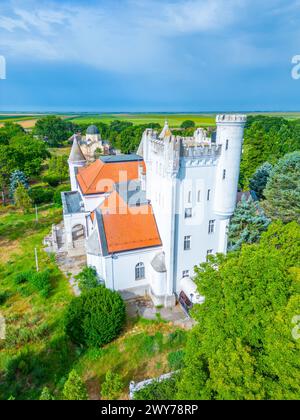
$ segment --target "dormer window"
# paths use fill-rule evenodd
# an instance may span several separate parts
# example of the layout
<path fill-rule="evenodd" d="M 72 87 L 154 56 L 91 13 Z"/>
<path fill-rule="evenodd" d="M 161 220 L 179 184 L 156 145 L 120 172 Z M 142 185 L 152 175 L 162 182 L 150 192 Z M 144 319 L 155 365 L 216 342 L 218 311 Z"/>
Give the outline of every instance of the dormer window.
<path fill-rule="evenodd" d="M 225 150 L 228 150 L 229 144 L 229 140 L 227 139 L 226 141 Z"/>

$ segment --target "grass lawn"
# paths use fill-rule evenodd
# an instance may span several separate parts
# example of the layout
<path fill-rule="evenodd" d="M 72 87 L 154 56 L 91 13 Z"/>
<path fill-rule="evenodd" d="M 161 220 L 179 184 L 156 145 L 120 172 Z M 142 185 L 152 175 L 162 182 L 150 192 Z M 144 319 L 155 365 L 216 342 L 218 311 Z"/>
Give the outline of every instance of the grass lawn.
<path fill-rule="evenodd" d="M 86 351 L 72 344 L 65 335 L 62 320 L 64 310 L 73 297 L 67 280 L 58 268 L 54 259 L 43 251 L 42 242 L 45 235 L 49 233 L 52 224 L 61 220 L 61 209 L 48 206 L 39 208 L 39 223 L 35 224 L 35 214 L 23 214 L 10 207 L 0 207 L 0 312 L 6 320 L 6 339 L 0 341 L 0 399 L 5 400 L 12 396 L 17 399 L 37 399 L 43 387 L 47 386 L 59 398 L 65 381 L 70 370 L 75 367 L 86 382 L 90 399 L 100 399 L 100 385 L 108 368 L 122 376 L 124 385 L 121 397 L 127 398 L 129 380 L 139 380 L 159 375 L 169 371 L 167 357 L 170 352 L 183 348 L 185 341 L 185 331 L 176 329 L 173 325 L 159 321 L 148 321 L 141 319 L 128 319 L 122 335 L 115 341 L 104 347 Z M 48 267 L 51 271 L 52 292 L 48 298 L 44 298 L 27 283 L 15 284 L 15 274 L 35 268 L 34 251 L 35 246 L 38 250 L 40 271 Z"/>

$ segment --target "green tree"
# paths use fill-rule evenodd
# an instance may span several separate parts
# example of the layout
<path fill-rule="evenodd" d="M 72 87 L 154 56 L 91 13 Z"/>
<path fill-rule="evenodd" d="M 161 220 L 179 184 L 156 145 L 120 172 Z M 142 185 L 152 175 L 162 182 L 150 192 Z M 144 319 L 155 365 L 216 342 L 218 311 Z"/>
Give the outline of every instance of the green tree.
<path fill-rule="evenodd" d="M 244 245 L 239 253 L 231 253 L 226 256 L 219 254 L 208 262 L 200 265 L 196 270 L 196 282 L 200 293 L 205 296 L 205 302 L 201 305 L 196 305 L 193 314 L 198 323 L 189 334 L 186 349 L 185 366 L 179 380 L 179 389 L 177 397 L 181 399 L 300 399 L 300 340 L 292 335 L 293 317 L 299 313 L 300 302 L 299 285 L 300 226 L 295 222 L 285 225 L 279 221 L 270 225 L 267 231 L 263 233 L 259 244 Z"/>
<path fill-rule="evenodd" d="M 48 164 L 48 172 L 49 174 L 57 177 L 60 181 L 61 182 L 67 179 L 68 179 L 69 176 L 68 157 L 63 155 L 64 156 L 52 156 Z"/>
<path fill-rule="evenodd" d="M 27 190 L 24 186 L 23 184 L 19 183 L 16 189 L 15 188 L 14 196 L 13 196 L 16 207 L 22 210 L 24 214 L 29 212 L 32 206 L 32 201 L 29 195 Z"/>
<path fill-rule="evenodd" d="M 83 269 L 75 278 L 78 280 L 79 287 L 82 293 L 83 292 L 88 291 L 98 286 L 99 286 L 99 282 L 97 274 L 95 268 L 86 266 Z"/>
<path fill-rule="evenodd" d="M 192 128 L 195 127 L 195 122 L 191 120 L 186 120 L 182 122 L 180 127 L 184 129 Z"/>
<path fill-rule="evenodd" d="M 90 347 L 95 347 L 102 346 L 110 342 L 120 334 L 125 322 L 125 304 L 119 293 L 111 290 L 100 284 L 99 286 L 88 291 L 73 299 L 69 305 L 65 317 L 65 329 L 67 334 L 73 342 Z"/>
<path fill-rule="evenodd" d="M 34 129 L 34 133 L 39 136 L 43 139 L 48 143 L 50 147 L 55 147 L 59 146 L 71 136 L 74 129 L 72 125 L 61 118 L 56 116 L 51 115 L 40 119 L 37 121 Z"/>
<path fill-rule="evenodd" d="M 48 387 L 44 387 L 40 395 L 39 400 L 54 400 L 54 398 L 50 391 Z"/>
<path fill-rule="evenodd" d="M 267 216 L 274 220 L 279 219 L 286 223 L 291 221 L 296 220 L 300 223 L 300 151 L 296 151 L 281 158 L 275 166 L 268 180 L 267 186 L 264 191 L 265 199 L 263 206 L 266 212 Z"/>
<path fill-rule="evenodd" d="M 73 369 L 69 374 L 67 381 L 65 383 L 63 390 L 63 395 L 65 400 L 87 400 L 88 398 L 87 390 L 85 384 L 82 380 L 78 373 Z"/>
<path fill-rule="evenodd" d="M 112 373 L 111 371 L 107 371 L 105 378 L 105 381 L 102 383 L 101 388 L 101 395 L 102 399 L 113 400 L 117 399 L 119 396 L 123 388 L 123 383 L 120 375 L 116 373 Z"/>
<path fill-rule="evenodd" d="M 259 199 L 265 198 L 264 197 L 263 192 L 266 186 L 269 177 L 272 170 L 272 165 L 267 162 L 265 162 L 259 167 L 257 169 L 251 179 L 249 183 L 250 189 L 254 191 Z"/>
<path fill-rule="evenodd" d="M 267 229 L 270 223 L 270 219 L 267 218 L 257 202 L 254 201 L 251 197 L 248 199 L 243 195 L 240 202 L 239 202 L 231 219 L 228 231 L 228 250 L 235 250 L 240 249 L 241 245 L 244 243 L 252 244 L 258 241 L 261 235 L 261 233 Z"/>

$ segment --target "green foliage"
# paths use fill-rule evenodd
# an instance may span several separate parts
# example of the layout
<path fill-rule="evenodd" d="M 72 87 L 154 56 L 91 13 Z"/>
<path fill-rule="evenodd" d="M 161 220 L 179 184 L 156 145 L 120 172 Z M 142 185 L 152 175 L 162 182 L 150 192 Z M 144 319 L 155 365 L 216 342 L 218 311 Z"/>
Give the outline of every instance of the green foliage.
<path fill-rule="evenodd" d="M 38 205 L 52 202 L 54 197 L 55 191 L 53 188 L 47 187 L 37 186 L 35 187 L 31 187 L 29 190 L 29 195 L 34 204 Z"/>
<path fill-rule="evenodd" d="M 134 400 L 160 400 L 164 401 L 169 400 L 174 400 L 176 395 L 177 389 L 177 376 L 173 375 L 172 377 L 164 380 L 158 381 L 159 380 L 154 381 L 148 385 L 139 390 L 134 393 Z"/>
<path fill-rule="evenodd" d="M 48 164 L 48 174 L 52 176 L 58 178 L 58 179 L 60 183 L 65 180 L 68 179 L 69 176 L 68 157 L 64 155 L 60 156 L 52 156 Z"/>
<path fill-rule="evenodd" d="M 184 129 L 193 128 L 195 127 L 195 122 L 191 120 L 186 120 L 182 122 L 180 127 Z"/>
<path fill-rule="evenodd" d="M 98 286 L 99 286 L 99 282 L 95 268 L 86 266 L 83 269 L 75 278 L 79 280 L 78 284 L 81 291 L 82 292 L 88 291 Z"/>
<path fill-rule="evenodd" d="M 39 400 L 54 400 L 54 398 L 50 391 L 48 387 L 44 387 L 39 398 Z"/>
<path fill-rule="evenodd" d="M 81 378 L 75 370 L 73 368 L 69 374 L 67 381 L 65 383 L 63 390 L 63 395 L 65 400 L 87 400 L 88 398 L 87 390 L 85 385 Z"/>
<path fill-rule="evenodd" d="M 60 186 L 55 189 L 53 197 L 53 203 L 57 206 L 62 206 L 61 193 L 61 192 L 70 190 L 70 186 L 68 185 L 62 185 L 64 186 Z"/>
<path fill-rule="evenodd" d="M 65 318 L 65 328 L 66 332 L 73 342 L 90 347 L 97 346 L 102 346 L 110 342 L 119 335 L 124 325 L 125 319 L 125 305 L 120 295 L 116 292 L 106 288 L 101 285 L 84 293 L 80 296 L 72 300 L 67 310 Z"/>
<path fill-rule="evenodd" d="M 110 400 L 114 400 L 118 398 L 122 390 L 123 386 L 122 380 L 120 375 L 116 373 L 112 373 L 109 369 L 106 374 L 105 379 L 101 386 L 101 395 L 102 399 Z"/>
<path fill-rule="evenodd" d="M 29 270 L 27 271 L 23 271 L 15 274 L 14 279 L 14 283 L 17 285 L 22 284 L 27 282 L 31 279 L 33 275 L 33 271 Z"/>
<path fill-rule="evenodd" d="M 52 288 L 51 281 L 51 275 L 50 270 L 46 269 L 45 270 L 37 272 L 33 272 L 29 279 L 30 282 L 36 290 L 40 292 L 41 296 L 45 298 L 49 297 Z"/>
<path fill-rule="evenodd" d="M 249 185 L 251 190 L 253 190 L 256 194 L 259 199 L 265 198 L 264 197 L 263 192 L 266 186 L 269 177 L 272 170 L 272 165 L 267 162 L 266 162 L 259 166 L 250 180 Z"/>
<path fill-rule="evenodd" d="M 73 131 L 74 131 L 74 127 L 72 123 L 65 121 L 61 118 L 56 116 L 46 116 L 46 117 L 39 119 L 36 124 L 34 129 L 34 133 L 42 138 L 51 147 L 55 147 L 59 146 L 71 136 Z"/>
<path fill-rule="evenodd" d="M 274 220 L 279 219 L 286 223 L 295 220 L 300 224 L 300 150 L 286 155 L 278 161 L 270 175 L 264 194 L 266 199 L 263 205 L 267 215 Z"/>
<path fill-rule="evenodd" d="M 256 116 L 249 116 L 248 119 L 244 137 L 244 142 L 242 160 L 241 165 L 240 182 L 243 188 L 248 188 L 249 181 L 258 167 L 267 161 L 273 164 L 281 157 L 288 153 L 300 149 L 300 120 L 293 121 L 289 121 L 283 118 L 276 117 Z"/>
<path fill-rule="evenodd" d="M 17 208 L 21 209 L 24 213 L 28 213 L 32 207 L 32 201 L 28 193 L 28 191 L 22 183 L 19 183 L 16 188 L 13 195 L 14 202 Z"/>
<path fill-rule="evenodd" d="M 239 253 L 231 253 L 226 256 L 219 254 L 209 262 L 201 264 L 196 270 L 196 280 L 199 292 L 206 297 L 204 304 L 195 306 L 193 314 L 198 323 L 189 334 L 186 348 L 185 367 L 179 384 L 178 399 L 299 399 L 300 391 L 300 341 L 292 337 L 292 318 L 299 313 L 300 302 L 299 285 L 300 226 L 295 222 L 285 225 L 279 222 L 270 225 L 269 229 L 262 236 L 259 244 L 244 245 Z"/>
<path fill-rule="evenodd" d="M 270 219 L 267 218 L 257 202 L 253 201 L 251 197 L 247 200 L 243 194 L 240 202 L 239 202 L 231 219 L 228 231 L 228 250 L 238 250 L 244 242 L 245 243 L 251 244 L 258 241 L 261 235 L 268 227 L 270 223 Z"/>
<path fill-rule="evenodd" d="M 168 354 L 168 361 L 170 369 L 175 371 L 181 369 L 184 365 L 184 356 L 185 354 L 183 350 L 178 350 Z"/>
<path fill-rule="evenodd" d="M 49 184 L 51 187 L 55 187 L 59 185 L 61 181 L 61 180 L 60 176 L 53 174 L 49 174 L 43 177 L 43 181 Z"/>

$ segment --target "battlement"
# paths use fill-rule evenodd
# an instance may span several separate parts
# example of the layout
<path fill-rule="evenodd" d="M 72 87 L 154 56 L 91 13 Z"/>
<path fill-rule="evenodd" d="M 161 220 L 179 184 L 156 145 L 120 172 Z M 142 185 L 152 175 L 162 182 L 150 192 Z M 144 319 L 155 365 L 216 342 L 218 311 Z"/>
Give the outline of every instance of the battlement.
<path fill-rule="evenodd" d="M 246 115 L 238 114 L 221 114 L 216 116 L 216 122 L 219 123 L 236 123 L 245 123 L 247 119 L 247 117 Z"/>
<path fill-rule="evenodd" d="M 212 144 L 208 145 L 192 146 L 182 148 L 181 152 L 181 156 L 183 157 L 190 158 L 194 158 L 194 159 L 206 157 L 217 157 L 221 154 L 222 146 L 221 144 Z"/>

